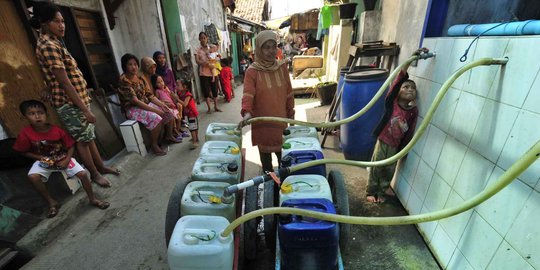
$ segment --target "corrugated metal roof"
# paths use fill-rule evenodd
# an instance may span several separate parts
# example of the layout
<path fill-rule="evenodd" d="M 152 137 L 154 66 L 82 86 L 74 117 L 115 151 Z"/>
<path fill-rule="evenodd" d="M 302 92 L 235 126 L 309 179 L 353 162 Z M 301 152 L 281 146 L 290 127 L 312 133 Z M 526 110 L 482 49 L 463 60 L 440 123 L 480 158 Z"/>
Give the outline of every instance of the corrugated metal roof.
<path fill-rule="evenodd" d="M 263 21 L 263 17 L 264 7 L 266 0 L 235 0 L 236 8 L 233 15 L 259 24 Z"/>

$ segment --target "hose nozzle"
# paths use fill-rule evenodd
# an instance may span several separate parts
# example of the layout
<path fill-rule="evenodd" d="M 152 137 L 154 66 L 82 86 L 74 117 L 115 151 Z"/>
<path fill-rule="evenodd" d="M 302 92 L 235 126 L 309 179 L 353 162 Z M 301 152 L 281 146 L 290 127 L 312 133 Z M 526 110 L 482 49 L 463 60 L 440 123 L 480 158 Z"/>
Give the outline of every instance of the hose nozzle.
<path fill-rule="evenodd" d="M 425 53 L 421 53 L 419 56 L 419 59 L 425 59 L 423 60 L 434 57 L 436 56 L 436 52 L 429 52 Z"/>

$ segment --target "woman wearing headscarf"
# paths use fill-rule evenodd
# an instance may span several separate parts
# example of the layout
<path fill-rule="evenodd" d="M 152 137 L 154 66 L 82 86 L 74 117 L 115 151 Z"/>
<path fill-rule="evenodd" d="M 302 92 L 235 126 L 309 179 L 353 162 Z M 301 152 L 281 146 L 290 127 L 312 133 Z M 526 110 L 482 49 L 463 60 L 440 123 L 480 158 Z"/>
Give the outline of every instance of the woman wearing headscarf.
<path fill-rule="evenodd" d="M 294 118 L 294 98 L 286 61 L 276 59 L 277 47 L 277 36 L 275 32 L 268 30 L 259 33 L 255 40 L 255 62 L 247 69 L 244 79 L 244 89 L 243 93 L 241 114 L 243 117 L 243 121 L 239 123 L 239 127 L 244 126 L 247 120 L 253 117 L 267 116 L 289 118 Z M 287 125 L 283 123 L 270 122 L 265 121 L 252 123 L 252 144 L 258 146 L 262 166 L 264 171 L 273 171 L 272 162 L 272 153 L 276 154 L 279 164 L 281 161 L 282 134 Z"/>
<path fill-rule="evenodd" d="M 174 120 L 174 116 L 171 110 L 152 93 L 149 86 L 146 82 L 143 76 L 138 75 L 139 64 L 137 58 L 131 54 L 126 54 L 121 57 L 122 70 L 125 72 L 120 76 L 118 92 L 123 111 L 125 112 L 128 119 L 134 120 L 144 125 L 151 132 L 151 146 L 154 153 L 159 156 L 167 154 L 158 144 L 159 136 L 164 125 L 167 125 L 165 138 L 170 142 L 175 143 L 180 142 L 172 135 L 172 125 Z"/>
<path fill-rule="evenodd" d="M 157 65 L 155 61 L 152 58 L 148 57 L 143 57 L 141 60 L 141 64 L 140 69 L 142 76 L 142 77 L 151 91 L 154 96 L 155 94 L 155 90 L 151 82 L 151 77 L 156 74 Z"/>
<path fill-rule="evenodd" d="M 160 51 L 156 51 L 153 55 L 153 59 L 157 65 L 155 73 L 163 78 L 165 84 L 169 89 L 170 90 L 174 92 L 176 91 L 176 80 L 174 74 L 174 72 L 168 67 L 165 54 L 164 53 Z"/>

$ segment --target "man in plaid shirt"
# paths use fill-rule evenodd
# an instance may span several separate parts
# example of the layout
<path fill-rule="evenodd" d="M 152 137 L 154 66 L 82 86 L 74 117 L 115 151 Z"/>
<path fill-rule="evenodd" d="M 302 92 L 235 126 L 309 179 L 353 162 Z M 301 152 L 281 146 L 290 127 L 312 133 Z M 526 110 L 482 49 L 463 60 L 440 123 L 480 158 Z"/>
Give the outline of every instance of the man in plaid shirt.
<path fill-rule="evenodd" d="M 32 27 L 41 29 L 36 49 L 36 53 L 41 69 L 45 75 L 50 91 L 49 99 L 67 130 L 77 142 L 76 147 L 79 155 L 85 166 L 90 172 L 92 180 L 101 186 L 107 187 L 111 185 L 110 181 L 102 175 L 108 173 L 119 174 L 119 170 L 105 166 L 95 143 L 94 125 L 96 118 L 90 109 L 91 98 L 87 89 L 87 84 L 75 60 L 66 48 L 61 40 L 65 34 L 65 24 L 59 8 L 54 4 L 46 2 L 34 7 L 34 16 L 31 20 Z"/>

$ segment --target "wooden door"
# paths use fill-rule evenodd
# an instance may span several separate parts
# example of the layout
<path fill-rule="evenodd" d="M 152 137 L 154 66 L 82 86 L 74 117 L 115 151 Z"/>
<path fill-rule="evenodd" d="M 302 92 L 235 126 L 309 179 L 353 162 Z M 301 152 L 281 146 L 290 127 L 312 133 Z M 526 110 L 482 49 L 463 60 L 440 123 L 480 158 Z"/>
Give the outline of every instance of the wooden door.
<path fill-rule="evenodd" d="M 23 100 L 34 99 L 40 100 L 40 93 L 46 89 L 46 85 L 35 56 L 34 47 L 28 37 L 27 32 L 23 25 L 12 0 L 0 0 L 0 121 L 9 137 L 15 137 L 24 126 L 28 125 L 24 118 L 20 113 L 18 107 Z M 50 122 L 58 124 L 57 116 L 49 106 L 49 118 Z"/>

